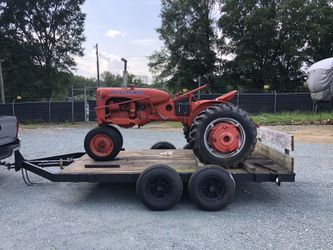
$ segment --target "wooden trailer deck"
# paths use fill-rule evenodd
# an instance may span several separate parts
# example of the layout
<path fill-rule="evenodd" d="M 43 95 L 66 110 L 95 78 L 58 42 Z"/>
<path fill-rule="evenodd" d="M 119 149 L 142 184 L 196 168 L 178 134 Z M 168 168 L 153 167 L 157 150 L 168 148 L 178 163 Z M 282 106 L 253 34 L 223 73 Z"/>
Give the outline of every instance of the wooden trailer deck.
<path fill-rule="evenodd" d="M 121 151 L 114 161 L 98 162 L 92 160 L 89 156 L 85 155 L 76 160 L 59 173 L 59 175 L 85 175 L 90 176 L 99 175 L 129 175 L 138 176 L 147 168 L 154 165 L 167 165 L 173 168 L 184 177 L 185 180 L 202 165 L 197 159 L 191 150 L 176 149 L 174 150 L 157 150 L 146 149 L 142 150 L 135 150 Z M 265 128 L 258 128 L 258 142 L 255 150 L 248 158 L 245 162 L 227 170 L 236 177 L 242 176 L 249 180 L 253 179 L 266 181 L 271 179 L 266 176 L 272 175 L 273 178 L 286 176 L 290 179 L 290 176 L 294 177 L 294 162 L 293 158 L 289 153 L 294 150 L 294 143 L 293 136 L 285 133 Z M 253 176 L 250 178 L 246 177 Z"/>
<path fill-rule="evenodd" d="M 60 173 L 65 174 L 75 174 L 79 173 L 92 174 L 104 173 L 109 174 L 140 174 L 148 167 L 155 165 L 167 165 L 173 168 L 178 172 L 186 173 L 192 173 L 197 169 L 198 165 L 197 159 L 191 150 L 148 150 L 137 150 L 121 151 L 115 160 L 111 161 L 98 162 L 93 160 L 86 154 L 67 167 Z"/>
<path fill-rule="evenodd" d="M 191 175 L 202 165 L 197 159 L 191 150 L 176 149 L 174 150 L 158 150 L 145 149 L 141 150 L 135 150 L 121 151 L 114 161 L 100 162 L 96 162 L 83 153 L 76 153 L 56 156 L 32 160 L 25 160 L 19 151 L 15 153 L 15 170 L 24 169 L 55 182 L 135 182 L 143 171 L 147 168 L 154 165 L 166 165 L 175 169 L 180 175 L 184 183 L 188 181 Z M 266 128 L 258 128 L 258 140 L 255 151 L 251 154 L 245 162 L 226 170 L 233 176 L 236 182 L 291 182 L 295 181 L 294 165 L 294 160 L 290 152 L 294 150 L 294 143 L 293 136 L 285 133 Z M 60 171 L 52 172 L 45 170 L 46 167 L 60 167 Z"/>
<path fill-rule="evenodd" d="M 154 165 L 167 165 L 175 169 L 178 173 L 185 174 L 190 174 L 196 171 L 200 164 L 199 162 L 191 150 L 184 150 L 179 149 L 175 150 L 136 150 L 122 151 L 114 161 L 101 162 L 97 162 L 93 160 L 86 154 L 64 169 L 60 174 L 140 174 L 147 168 Z M 256 151 L 251 154 L 244 164 L 230 168 L 228 171 L 233 174 L 242 174 L 255 173 L 259 174 L 272 173 L 277 173 L 286 174 L 291 172 L 283 166 L 278 164 L 268 157 Z"/>

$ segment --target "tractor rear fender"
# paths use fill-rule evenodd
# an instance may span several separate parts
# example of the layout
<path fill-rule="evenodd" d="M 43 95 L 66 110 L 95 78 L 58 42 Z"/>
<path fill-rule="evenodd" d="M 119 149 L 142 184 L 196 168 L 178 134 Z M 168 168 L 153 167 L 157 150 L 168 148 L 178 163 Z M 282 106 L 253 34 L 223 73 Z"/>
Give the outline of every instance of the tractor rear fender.
<path fill-rule="evenodd" d="M 234 91 L 231 91 L 223 95 L 216 98 L 215 100 L 219 102 L 230 102 L 237 93 L 238 91 L 236 90 L 232 90 Z"/>
<path fill-rule="evenodd" d="M 191 108 L 191 114 L 187 123 L 188 126 L 191 126 L 192 123 L 195 118 L 201 111 L 206 110 L 209 106 L 216 105 L 227 102 L 230 102 L 237 93 L 237 89 L 233 91 L 229 92 L 212 100 L 203 100 L 196 102 L 192 103 Z"/>

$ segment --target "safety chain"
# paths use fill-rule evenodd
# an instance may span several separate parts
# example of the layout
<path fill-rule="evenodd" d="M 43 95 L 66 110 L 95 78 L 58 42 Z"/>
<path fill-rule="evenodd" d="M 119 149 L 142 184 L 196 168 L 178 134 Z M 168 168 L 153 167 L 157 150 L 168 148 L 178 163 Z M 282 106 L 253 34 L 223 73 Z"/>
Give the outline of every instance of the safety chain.
<path fill-rule="evenodd" d="M 5 166 L 8 170 L 12 169 L 16 168 L 14 167 L 15 163 L 9 163 L 5 161 L 0 161 L 0 166 Z"/>

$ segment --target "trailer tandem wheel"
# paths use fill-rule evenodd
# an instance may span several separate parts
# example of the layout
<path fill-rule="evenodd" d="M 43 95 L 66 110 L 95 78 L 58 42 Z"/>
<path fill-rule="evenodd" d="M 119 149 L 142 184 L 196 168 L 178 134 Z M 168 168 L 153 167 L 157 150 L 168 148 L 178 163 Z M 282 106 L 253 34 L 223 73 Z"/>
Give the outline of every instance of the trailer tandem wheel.
<path fill-rule="evenodd" d="M 183 184 L 182 180 L 180 176 L 175 170 L 168 166 L 164 165 L 155 165 L 148 168 L 142 172 L 137 181 L 136 188 L 136 192 L 142 203 L 151 210 L 155 210 L 160 211 L 169 209 L 173 207 L 180 199 L 182 195 L 183 191 Z"/>
<path fill-rule="evenodd" d="M 228 205 L 232 200 L 234 196 L 235 192 L 235 183 L 234 179 L 231 174 L 224 169 L 213 165 L 209 165 L 202 168 L 193 173 L 190 178 L 188 185 L 188 190 L 191 200 L 201 209 L 209 211 L 216 211 L 221 209 Z"/>

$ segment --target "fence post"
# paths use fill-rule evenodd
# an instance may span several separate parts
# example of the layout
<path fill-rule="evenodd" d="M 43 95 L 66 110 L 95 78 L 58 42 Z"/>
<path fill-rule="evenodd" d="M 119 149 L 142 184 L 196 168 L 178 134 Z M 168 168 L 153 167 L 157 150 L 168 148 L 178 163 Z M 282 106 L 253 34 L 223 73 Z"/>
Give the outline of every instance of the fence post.
<path fill-rule="evenodd" d="M 76 121 L 75 120 L 74 113 L 74 86 L 72 85 L 71 89 L 71 93 L 72 97 L 71 98 L 72 104 L 71 102 L 72 110 L 72 122 Z"/>
<path fill-rule="evenodd" d="M 49 114 L 49 122 L 51 123 L 52 122 L 51 115 L 51 104 L 52 96 L 49 100 L 48 105 L 49 103 L 48 107 L 49 105 L 48 109 L 49 108 L 48 110 Z"/>
<path fill-rule="evenodd" d="M 87 119 L 86 117 L 86 122 L 87 124 L 90 120 L 89 121 L 90 116 L 89 118 L 90 112 L 90 106 L 88 101 L 87 100 L 86 107 L 86 113 Z"/>
<path fill-rule="evenodd" d="M 235 106 L 239 106 L 239 89 L 237 92 L 237 105 Z"/>
<path fill-rule="evenodd" d="M 14 107 L 16 99 L 14 99 L 12 103 L 12 111 L 14 117 L 15 115 L 15 105 Z"/>
<path fill-rule="evenodd" d="M 85 83 L 84 88 L 84 122 L 87 122 L 87 114 L 86 110 L 87 104 L 87 88 Z"/>
<path fill-rule="evenodd" d="M 198 78 L 198 88 L 202 87 L 201 86 L 202 78 L 200 75 Z M 198 100 L 200 100 L 201 96 L 201 90 L 199 90 L 198 93 Z"/>
<path fill-rule="evenodd" d="M 276 113 L 277 105 L 277 93 L 275 89 L 274 91 L 274 113 Z"/>
<path fill-rule="evenodd" d="M 311 101 L 313 102 L 312 111 L 313 112 L 316 114 L 317 112 L 318 105 L 315 101 Z"/>

